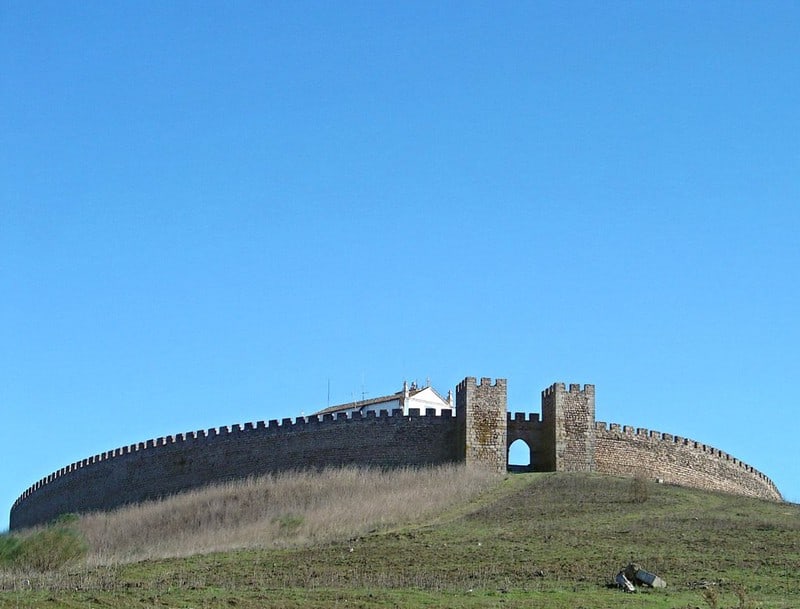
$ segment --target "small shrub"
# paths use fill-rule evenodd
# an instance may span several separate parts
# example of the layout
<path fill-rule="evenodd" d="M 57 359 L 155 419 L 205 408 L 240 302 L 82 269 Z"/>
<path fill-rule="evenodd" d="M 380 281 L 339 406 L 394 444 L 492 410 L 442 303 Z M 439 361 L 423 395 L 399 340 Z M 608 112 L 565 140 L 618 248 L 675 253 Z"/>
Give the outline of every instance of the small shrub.
<path fill-rule="evenodd" d="M 715 585 L 711 585 L 701 591 L 703 599 L 710 609 L 726 609 L 721 604 L 719 591 Z M 738 604 L 736 609 L 755 609 L 755 604 L 749 598 L 745 587 L 734 582 L 730 587 L 738 599 Z M 730 609 L 734 609 L 731 605 Z"/>
<path fill-rule="evenodd" d="M 717 590 L 715 586 L 710 586 L 701 590 L 701 594 L 704 600 L 710 609 L 718 609 L 719 605 L 719 595 Z"/>
<path fill-rule="evenodd" d="M 21 542 L 17 537 L 5 534 L 0 536 L 0 566 L 11 566 L 15 564 L 20 551 Z"/>
<path fill-rule="evenodd" d="M 67 513 L 59 515 L 59 516 L 51 523 L 58 526 L 67 527 L 75 524 L 79 521 L 80 517 L 77 513 Z"/>
<path fill-rule="evenodd" d="M 285 514 L 275 519 L 274 521 L 279 527 L 282 532 L 287 533 L 295 532 L 304 523 L 304 519 L 301 515 Z"/>
<path fill-rule="evenodd" d="M 734 584 L 732 587 L 734 592 L 736 595 L 739 602 L 739 609 L 753 609 L 754 605 L 748 597 L 745 587 L 739 584 Z"/>
<path fill-rule="evenodd" d="M 53 526 L 35 532 L 19 540 L 18 546 L 14 552 L 12 565 L 41 572 L 50 571 L 61 567 L 68 563 L 81 557 L 86 553 L 87 547 L 80 535 L 75 531 L 64 526 Z"/>
<path fill-rule="evenodd" d="M 650 494 L 649 483 L 647 478 L 643 476 L 637 476 L 632 480 L 631 485 L 630 498 L 632 503 L 645 503 L 649 498 Z"/>

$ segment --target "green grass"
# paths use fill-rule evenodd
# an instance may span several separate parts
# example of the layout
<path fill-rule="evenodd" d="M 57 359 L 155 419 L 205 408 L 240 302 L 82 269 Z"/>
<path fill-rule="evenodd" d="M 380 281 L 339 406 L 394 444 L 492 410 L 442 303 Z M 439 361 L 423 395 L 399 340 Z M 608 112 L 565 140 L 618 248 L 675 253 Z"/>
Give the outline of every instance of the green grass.
<path fill-rule="evenodd" d="M 334 607 L 402 607 L 604 609 L 609 607 L 668 609 L 707 608 L 792 609 L 800 606 L 800 506 L 776 503 L 652 484 L 643 492 L 640 481 L 579 474 L 527 474 L 509 476 L 479 496 L 420 521 L 328 543 L 284 549 L 252 549 L 98 567 L 76 567 L 26 579 L 7 572 L 0 581 L 0 607 Z M 668 589 L 627 594 L 607 586 L 614 575 L 629 562 L 635 562 L 667 579 Z M 300 515 L 292 515 L 284 526 L 294 527 Z"/>
<path fill-rule="evenodd" d="M 7 534 L 0 536 L 0 568 L 7 570 L 42 572 L 53 571 L 81 558 L 86 554 L 88 548 L 80 533 L 73 526 L 73 518 L 63 518 L 50 526 L 30 531 L 21 536 Z"/>

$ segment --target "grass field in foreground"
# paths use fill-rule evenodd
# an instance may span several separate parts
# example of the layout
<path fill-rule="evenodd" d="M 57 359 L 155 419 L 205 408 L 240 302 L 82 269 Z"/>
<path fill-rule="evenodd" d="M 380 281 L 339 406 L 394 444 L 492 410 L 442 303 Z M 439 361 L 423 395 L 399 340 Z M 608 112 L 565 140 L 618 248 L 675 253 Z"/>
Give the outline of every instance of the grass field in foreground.
<path fill-rule="evenodd" d="M 665 609 L 710 608 L 794 609 L 800 606 L 800 506 L 708 493 L 626 479 L 579 474 L 528 474 L 507 476 L 476 497 L 414 523 L 310 546 L 278 549 L 252 549 L 68 570 L 40 577 L 28 583 L 6 576 L 0 598 L 0 607 L 349 607 L 473 607 L 595 609 L 612 607 Z M 667 579 L 668 588 L 628 595 L 607 586 L 615 573 L 629 562 L 636 562 Z"/>

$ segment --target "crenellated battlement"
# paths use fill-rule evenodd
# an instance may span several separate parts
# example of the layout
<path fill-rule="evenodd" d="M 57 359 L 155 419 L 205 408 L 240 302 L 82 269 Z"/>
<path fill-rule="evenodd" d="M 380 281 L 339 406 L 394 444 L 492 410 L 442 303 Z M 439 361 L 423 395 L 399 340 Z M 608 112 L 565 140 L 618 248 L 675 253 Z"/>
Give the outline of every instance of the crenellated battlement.
<path fill-rule="evenodd" d="M 518 412 L 512 413 L 508 412 L 507 415 L 508 422 L 521 422 L 540 423 L 540 413 L 530 413 Z"/>
<path fill-rule="evenodd" d="M 584 385 L 573 383 L 569 384 L 569 388 L 568 390 L 566 384 L 562 382 L 557 382 L 542 391 L 542 397 L 545 398 L 549 397 L 558 393 L 580 394 L 588 396 L 595 396 L 595 386 L 592 384 L 584 384 Z"/>
<path fill-rule="evenodd" d="M 480 382 L 477 381 L 476 377 L 467 377 L 456 385 L 456 393 L 467 391 L 470 388 L 485 388 L 489 387 L 500 388 L 507 388 L 507 379 L 499 378 L 493 379 L 490 377 L 481 377 Z"/>
<path fill-rule="evenodd" d="M 780 491 L 766 475 L 722 450 L 685 437 L 643 428 L 595 421 L 595 385 L 557 382 L 541 392 L 541 414 L 507 411 L 507 379 L 467 377 L 456 386 L 456 408 L 438 411 L 432 408 L 326 412 L 309 416 L 240 423 L 158 437 L 109 450 L 66 465 L 35 482 L 16 499 L 11 510 L 11 529 L 44 523 L 64 513 L 112 509 L 121 505 L 159 498 L 204 485 L 291 469 L 351 465 L 371 465 L 379 467 L 412 467 L 454 462 L 469 463 L 506 471 L 509 445 L 519 439 L 530 447 L 531 464 L 514 467 L 518 471 L 587 471 L 626 476 L 647 475 L 670 483 L 780 501 Z"/>
<path fill-rule="evenodd" d="M 601 445 L 607 440 L 615 441 L 624 440 L 628 443 L 623 450 L 629 455 L 638 455 L 639 464 L 647 463 L 652 455 L 659 455 L 652 467 L 661 472 L 675 472 L 675 479 L 670 480 L 678 484 L 687 484 L 686 479 L 710 469 L 714 474 L 704 475 L 707 479 L 701 484 L 690 484 L 690 486 L 706 486 L 723 490 L 738 488 L 745 489 L 735 492 L 779 500 L 782 496 L 773 481 L 760 471 L 726 452 L 698 441 L 668 433 L 613 423 L 598 422 L 594 426 Z M 624 460 L 616 450 L 615 463 L 601 464 L 599 470 L 604 472 L 604 467 L 611 470 L 619 470 L 619 462 Z M 747 481 L 752 479 L 759 481 L 761 485 L 754 486 Z M 736 471 L 741 472 L 742 476 L 737 478 Z"/>

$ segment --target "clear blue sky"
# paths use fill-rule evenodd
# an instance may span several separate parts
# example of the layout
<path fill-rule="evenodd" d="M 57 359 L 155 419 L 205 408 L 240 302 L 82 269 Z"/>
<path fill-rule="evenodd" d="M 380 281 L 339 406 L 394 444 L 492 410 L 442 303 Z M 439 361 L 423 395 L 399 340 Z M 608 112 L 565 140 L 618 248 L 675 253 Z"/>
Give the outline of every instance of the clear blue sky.
<path fill-rule="evenodd" d="M 797 457 L 800 309 L 800 6 L 791 2 L 510 2 L 328 3 L 35 2 L 6 0 L 0 8 L 0 445 L 0 530 L 13 500 L 33 482 L 68 463 L 122 445 L 182 431 L 309 413 L 330 403 L 399 391 L 404 379 L 430 382 L 444 393 L 465 376 L 508 377 L 511 410 L 539 412 L 539 391 L 556 381 L 596 384 L 598 418 L 683 435 L 726 450 L 771 476 L 788 499 L 800 502 L 800 461 Z"/>

